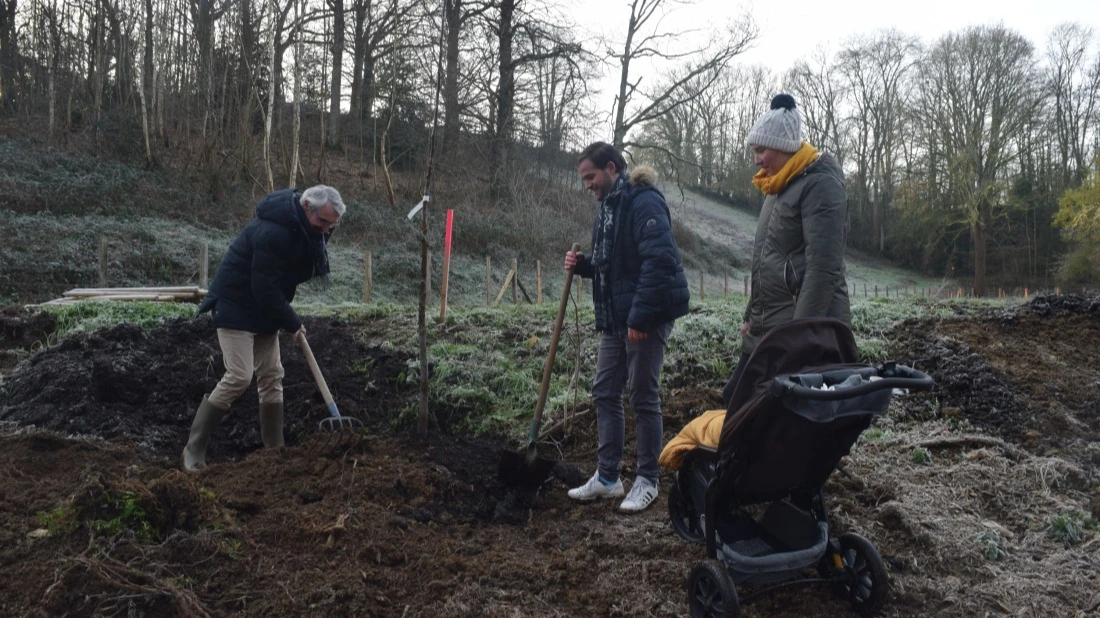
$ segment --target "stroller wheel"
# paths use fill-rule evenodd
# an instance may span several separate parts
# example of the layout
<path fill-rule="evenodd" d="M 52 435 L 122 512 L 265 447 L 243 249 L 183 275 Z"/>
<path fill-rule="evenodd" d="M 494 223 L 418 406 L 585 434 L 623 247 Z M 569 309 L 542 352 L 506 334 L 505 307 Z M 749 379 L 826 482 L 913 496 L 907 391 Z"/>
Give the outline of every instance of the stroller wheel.
<path fill-rule="evenodd" d="M 839 539 L 842 560 L 847 577 L 845 581 L 837 584 L 836 588 L 838 593 L 849 601 L 855 611 L 863 616 L 874 616 L 881 608 L 885 601 L 888 589 L 888 580 L 884 563 L 878 551 L 868 540 L 854 533 L 844 533 Z"/>
<path fill-rule="evenodd" d="M 712 559 L 707 559 L 695 566 L 690 573 L 688 581 L 688 594 L 690 614 L 693 618 L 735 618 L 741 615 L 739 602 L 734 583 L 719 561 Z"/>
<path fill-rule="evenodd" d="M 683 495 L 677 482 L 673 482 L 668 498 L 668 511 L 673 529 L 682 539 L 690 543 L 700 544 L 705 542 L 705 535 L 701 525 L 700 518 L 693 507 Z"/>

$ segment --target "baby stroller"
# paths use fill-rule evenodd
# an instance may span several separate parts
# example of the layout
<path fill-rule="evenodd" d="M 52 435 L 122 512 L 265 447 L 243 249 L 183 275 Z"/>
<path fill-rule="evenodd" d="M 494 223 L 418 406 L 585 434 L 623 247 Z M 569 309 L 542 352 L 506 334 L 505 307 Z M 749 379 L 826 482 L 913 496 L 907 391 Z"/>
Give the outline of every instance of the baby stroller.
<path fill-rule="evenodd" d="M 692 617 L 741 615 L 736 583 L 764 584 L 764 588 L 745 598 L 746 602 L 785 586 L 816 583 L 828 585 L 862 615 L 874 615 L 885 601 L 888 583 L 883 560 L 872 543 L 852 532 L 831 539 L 821 492 L 826 480 L 874 417 L 886 411 L 895 388 L 925 390 L 934 384 L 930 377 L 913 369 L 891 363 L 878 367 L 857 364 L 856 344 L 850 329 L 837 319 L 810 318 L 791 321 L 767 333 L 750 357 L 730 400 L 717 447 L 695 446 L 685 454 L 668 498 L 669 513 L 675 533 L 689 542 L 705 543 L 707 558 L 693 568 L 688 579 L 688 599 Z"/>

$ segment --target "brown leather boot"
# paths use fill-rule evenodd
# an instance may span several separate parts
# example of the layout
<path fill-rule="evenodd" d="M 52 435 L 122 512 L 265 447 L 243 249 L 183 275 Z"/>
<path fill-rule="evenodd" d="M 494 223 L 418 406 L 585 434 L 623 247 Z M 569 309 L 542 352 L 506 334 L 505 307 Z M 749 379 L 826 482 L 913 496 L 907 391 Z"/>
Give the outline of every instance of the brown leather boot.
<path fill-rule="evenodd" d="M 190 431 L 189 438 L 182 455 L 184 469 L 189 472 L 195 472 L 206 466 L 206 453 L 209 440 L 213 432 L 218 427 L 227 410 L 213 405 L 205 395 L 196 412 Z"/>
<path fill-rule="evenodd" d="M 283 426 L 284 422 L 284 404 L 282 400 L 277 402 L 259 403 L 259 411 L 260 431 L 263 445 L 268 448 L 284 446 Z"/>

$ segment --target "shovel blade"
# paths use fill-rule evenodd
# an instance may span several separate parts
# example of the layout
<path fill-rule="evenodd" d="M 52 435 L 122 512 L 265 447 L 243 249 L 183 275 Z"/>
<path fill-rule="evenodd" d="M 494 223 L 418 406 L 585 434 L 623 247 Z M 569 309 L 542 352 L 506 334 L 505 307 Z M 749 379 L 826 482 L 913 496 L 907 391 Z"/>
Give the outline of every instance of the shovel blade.
<path fill-rule="evenodd" d="M 498 477 L 504 485 L 515 486 L 536 487 L 541 485 L 549 479 L 552 474 L 557 462 L 553 460 L 537 456 L 537 452 L 532 449 L 526 449 L 519 451 L 503 450 L 498 467 Z"/>

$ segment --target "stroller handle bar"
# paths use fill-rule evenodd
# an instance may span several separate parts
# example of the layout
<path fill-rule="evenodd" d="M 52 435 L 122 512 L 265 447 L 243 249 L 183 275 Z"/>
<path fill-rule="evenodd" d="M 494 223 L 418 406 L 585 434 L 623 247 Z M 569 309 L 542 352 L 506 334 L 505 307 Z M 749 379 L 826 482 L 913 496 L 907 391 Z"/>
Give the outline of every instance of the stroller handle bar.
<path fill-rule="evenodd" d="M 780 396 L 793 395 L 806 399 L 822 401 L 836 401 L 863 395 L 885 389 L 906 389 L 916 391 L 930 390 L 934 385 L 934 379 L 927 374 L 909 367 L 890 362 L 885 364 L 876 374 L 880 379 L 864 382 L 858 385 L 846 388 L 826 389 L 814 388 L 795 383 L 791 375 L 777 376 L 772 384 L 773 394 Z M 861 373 L 857 371 L 849 373 Z"/>

